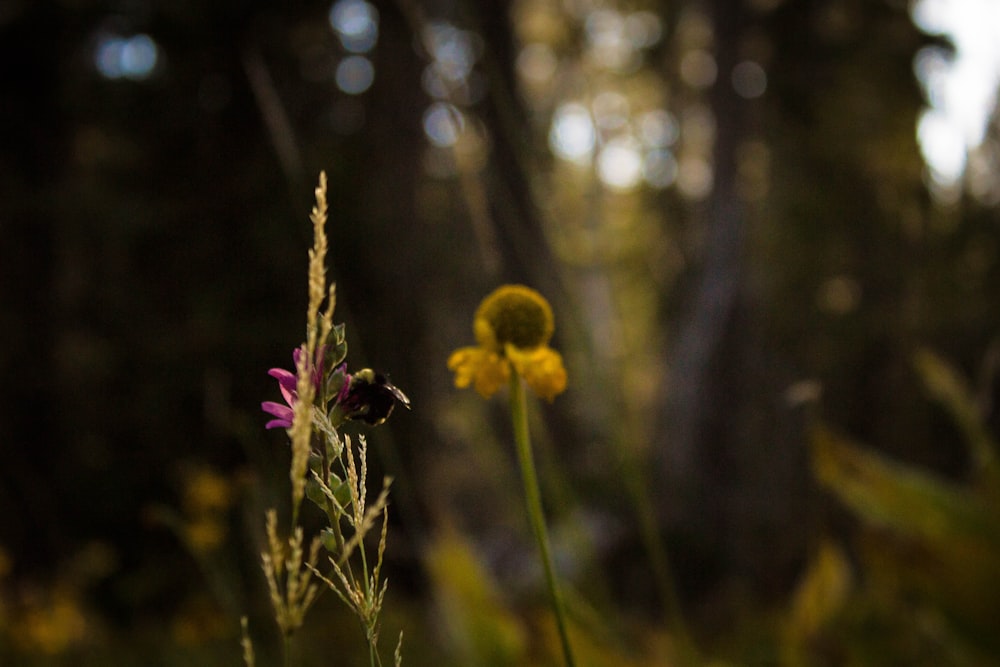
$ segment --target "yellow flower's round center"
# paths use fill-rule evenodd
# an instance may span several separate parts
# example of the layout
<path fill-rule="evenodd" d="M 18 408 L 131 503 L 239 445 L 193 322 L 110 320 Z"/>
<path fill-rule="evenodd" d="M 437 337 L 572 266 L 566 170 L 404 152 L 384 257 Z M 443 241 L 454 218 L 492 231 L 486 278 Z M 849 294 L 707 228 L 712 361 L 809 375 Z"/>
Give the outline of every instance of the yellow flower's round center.
<path fill-rule="evenodd" d="M 483 300 L 475 314 L 474 331 L 477 340 L 481 346 L 501 352 L 506 344 L 510 344 L 518 348 L 527 349 L 538 347 L 548 343 L 554 331 L 554 320 L 550 304 L 535 290 L 519 285 L 506 285 L 497 289 Z"/>

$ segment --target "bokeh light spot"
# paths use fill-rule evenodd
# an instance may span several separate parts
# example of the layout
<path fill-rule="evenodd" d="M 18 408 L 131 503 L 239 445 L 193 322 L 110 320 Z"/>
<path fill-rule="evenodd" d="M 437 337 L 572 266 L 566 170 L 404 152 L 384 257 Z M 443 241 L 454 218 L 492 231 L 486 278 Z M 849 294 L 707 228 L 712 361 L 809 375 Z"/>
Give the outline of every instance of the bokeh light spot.
<path fill-rule="evenodd" d="M 596 141 L 596 131 L 589 112 L 581 103 L 565 103 L 558 108 L 554 115 L 549 135 L 549 144 L 556 155 L 566 160 L 581 164 L 589 164 Z"/>
<path fill-rule="evenodd" d="M 626 191 L 632 189 L 638 185 L 643 177 L 643 158 L 640 152 L 640 145 L 634 138 L 626 136 L 616 138 L 608 142 L 600 152 L 597 161 L 597 174 L 601 181 L 614 190 Z"/>
<path fill-rule="evenodd" d="M 440 100 L 444 100 L 448 98 L 450 93 L 450 88 L 442 77 L 435 63 L 431 63 L 424 68 L 421 78 L 421 85 L 423 89 L 430 97 Z"/>
<path fill-rule="evenodd" d="M 656 149 L 646 153 L 642 167 L 642 175 L 644 179 L 651 187 L 659 189 L 667 188 L 676 181 L 678 174 L 678 164 L 672 152 L 665 149 Z"/>
<path fill-rule="evenodd" d="M 677 121 L 673 114 L 663 109 L 657 109 L 641 114 L 637 120 L 639 137 L 646 146 L 654 148 L 660 148 L 672 146 L 679 137 L 679 129 Z"/>
<path fill-rule="evenodd" d="M 457 142 L 464 128 L 465 120 L 461 111 L 452 105 L 441 102 L 435 102 L 428 107 L 423 116 L 423 126 L 425 134 L 433 145 L 444 148 L 454 146 Z"/>
<path fill-rule="evenodd" d="M 767 76 L 765 70 L 758 63 L 751 61 L 744 61 L 739 63 L 734 67 L 731 77 L 733 88 L 738 95 L 747 99 L 753 99 L 761 97 L 765 93 L 767 86 Z"/>
<path fill-rule="evenodd" d="M 952 60 L 952 54 L 944 48 L 939 46 L 929 46 L 920 49 L 914 59 L 914 72 L 924 91 L 930 105 L 934 107 L 941 107 L 945 102 L 944 93 Z"/>
<path fill-rule="evenodd" d="M 619 92 L 611 91 L 604 91 L 595 96 L 591 103 L 596 125 L 603 131 L 612 131 L 623 127 L 629 122 L 630 108 L 628 98 Z"/>
<path fill-rule="evenodd" d="M 701 157 L 686 157 L 679 162 L 676 184 L 679 191 L 686 197 L 693 200 L 702 200 L 710 194 L 714 183 L 714 175 L 711 165 Z"/>
<path fill-rule="evenodd" d="M 715 59 L 709 51 L 701 49 L 693 49 L 684 54 L 680 62 L 680 75 L 684 82 L 694 88 L 706 88 L 712 85 L 717 77 L 717 65 Z"/>
<path fill-rule="evenodd" d="M 935 180 L 945 184 L 958 182 L 965 169 L 967 157 L 965 139 L 959 127 L 942 111 L 935 109 L 927 109 L 920 116 L 917 129 L 917 137 L 930 169 Z"/>
<path fill-rule="evenodd" d="M 360 55 L 354 55 L 343 59 L 336 68 L 335 77 L 336 84 L 343 92 L 353 95 L 358 95 L 368 90 L 373 83 L 375 74 L 374 66 L 368 58 Z"/>
<path fill-rule="evenodd" d="M 370 52 L 376 46 L 378 35 L 378 12 L 374 6 L 363 0 L 338 0 L 331 8 L 329 14 L 329 21 L 332 27 L 337 34 L 344 48 L 348 51 L 361 54 Z"/>
<path fill-rule="evenodd" d="M 531 43 L 521 49 L 516 62 L 517 69 L 522 78 L 534 84 L 543 84 L 549 82 L 557 69 L 558 62 L 550 47 L 541 43 Z"/>
<path fill-rule="evenodd" d="M 997 46 L 1000 35 L 1000 4 L 993 0 L 915 0 L 911 5 L 911 15 L 915 25 L 927 34 L 940 35 L 953 46 L 953 51 L 931 46 L 920 50 L 914 60 L 914 70 L 926 94 L 930 110 L 921 115 L 918 121 L 917 136 L 932 181 L 931 190 L 939 200 L 952 199 L 960 192 L 970 159 L 982 144 L 997 102 L 997 90 L 1000 83 L 1000 50 Z"/>
<path fill-rule="evenodd" d="M 111 79 L 127 78 L 133 80 L 142 80 L 147 78 L 155 71 L 159 58 L 159 50 L 154 40 L 146 34 L 139 34 L 129 37 L 123 37 L 115 35 L 107 35 L 100 38 L 94 54 L 94 64 L 102 76 Z"/>
<path fill-rule="evenodd" d="M 475 33 L 459 29 L 450 23 L 440 22 L 430 25 L 425 31 L 425 42 L 434 60 L 438 74 L 447 81 L 456 82 L 464 81 L 472 71 L 481 49 L 481 40 Z"/>
<path fill-rule="evenodd" d="M 659 17 L 654 13 L 647 11 L 639 11 L 628 15 L 625 19 L 624 24 L 625 33 L 628 39 L 635 48 L 648 48 L 658 43 L 662 35 L 662 25 Z"/>
<path fill-rule="evenodd" d="M 623 70 L 628 69 L 635 59 L 635 48 L 626 35 L 626 27 L 624 18 L 619 12 L 608 9 L 600 9 L 591 12 L 587 17 L 585 27 L 590 56 L 596 65 L 611 70 Z"/>

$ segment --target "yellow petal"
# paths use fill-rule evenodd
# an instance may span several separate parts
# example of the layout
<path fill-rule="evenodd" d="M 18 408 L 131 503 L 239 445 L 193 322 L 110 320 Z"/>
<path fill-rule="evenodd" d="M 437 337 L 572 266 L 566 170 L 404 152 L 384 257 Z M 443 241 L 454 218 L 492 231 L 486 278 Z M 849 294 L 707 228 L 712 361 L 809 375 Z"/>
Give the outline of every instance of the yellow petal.
<path fill-rule="evenodd" d="M 476 375 L 475 386 L 476 391 L 485 398 L 489 398 L 508 382 L 510 374 L 509 365 L 500 356 L 493 353 L 488 353 L 486 362 L 481 365 Z"/>
<path fill-rule="evenodd" d="M 466 347 L 455 351 L 451 354 L 447 362 L 447 367 L 455 373 L 455 386 L 459 388 L 464 388 L 470 385 L 474 377 L 479 364 L 479 358 L 483 352 L 480 348 L 470 347 Z"/>
<path fill-rule="evenodd" d="M 468 347 L 457 350 L 449 357 L 448 366 L 455 374 L 455 385 L 459 388 L 464 388 L 472 384 L 478 393 L 487 399 L 498 391 L 509 379 L 509 364 L 496 353 L 476 347 Z"/>
<path fill-rule="evenodd" d="M 539 396 L 551 402 L 555 396 L 563 392 L 567 384 L 567 376 L 559 353 L 546 346 L 536 348 L 528 350 L 521 350 L 508 344 L 506 352 L 517 373 L 522 376 L 530 388 Z"/>

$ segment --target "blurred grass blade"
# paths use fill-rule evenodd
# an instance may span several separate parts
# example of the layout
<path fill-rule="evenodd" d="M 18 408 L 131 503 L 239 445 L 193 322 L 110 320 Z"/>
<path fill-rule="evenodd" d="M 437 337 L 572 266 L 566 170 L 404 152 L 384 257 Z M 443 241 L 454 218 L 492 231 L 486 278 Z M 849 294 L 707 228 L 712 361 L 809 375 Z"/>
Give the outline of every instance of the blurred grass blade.
<path fill-rule="evenodd" d="M 810 648 L 833 618 L 842 610 L 852 589 L 853 579 L 849 562 L 842 550 L 830 540 L 824 540 L 795 590 L 785 632 L 784 656 L 786 666 L 811 665 Z"/>
<path fill-rule="evenodd" d="M 915 354 L 914 365 L 930 395 L 942 405 L 951 415 L 967 441 L 976 471 L 980 473 L 996 466 L 997 443 L 987 429 L 977 407 L 973 392 L 952 366 L 932 352 L 923 348 Z"/>
<path fill-rule="evenodd" d="M 1000 546 L 1000 532 L 997 518 L 980 498 L 969 491 L 933 477 L 921 471 L 889 460 L 854 444 L 819 425 L 813 435 L 813 467 L 818 480 L 867 523 L 933 541 L 952 538 L 982 540 Z"/>
<path fill-rule="evenodd" d="M 434 593 L 444 632 L 453 652 L 462 664 L 489 666 L 513 665 L 523 663 L 527 649 L 527 631 L 522 622 L 507 605 L 497 583 L 476 556 L 471 545 L 455 531 L 446 529 L 439 534 L 429 547 L 427 557 Z"/>

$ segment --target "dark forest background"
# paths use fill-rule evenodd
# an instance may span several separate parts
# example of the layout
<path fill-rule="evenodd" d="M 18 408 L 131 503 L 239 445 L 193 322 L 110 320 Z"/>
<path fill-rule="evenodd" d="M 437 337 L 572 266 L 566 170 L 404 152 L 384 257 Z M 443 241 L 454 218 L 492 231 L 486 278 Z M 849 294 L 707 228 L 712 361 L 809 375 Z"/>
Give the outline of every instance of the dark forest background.
<path fill-rule="evenodd" d="M 1000 560 L 996 498 L 964 427 L 949 414 L 965 409 L 986 443 L 995 435 L 1000 283 L 999 171 L 945 199 L 930 180 L 914 132 L 926 98 L 913 71 L 919 49 L 946 41 L 919 31 L 904 0 L 721 0 L 650 2 L 377 1 L 377 44 L 360 48 L 330 26 L 330 2 L 12 1 L 0 3 L 0 333 L 0 664 L 240 664 L 238 616 L 247 614 L 264 662 L 277 645 L 257 558 L 265 508 L 287 503 L 287 446 L 283 434 L 264 430 L 260 402 L 278 398 L 268 368 L 287 367 L 304 330 L 309 213 L 319 171 L 330 177 L 330 274 L 338 288 L 336 319 L 346 324 L 352 365 L 382 369 L 414 404 L 369 434 L 378 473 L 393 475 L 388 635 L 405 629 L 404 664 L 542 664 L 529 647 L 494 654 L 460 637 L 485 631 L 458 623 L 443 600 L 455 587 L 431 560 L 445 535 L 458 535 L 498 592 L 494 628 L 534 628 L 541 596 L 502 402 L 455 389 L 445 363 L 450 350 L 472 343 L 471 316 L 481 297 L 503 282 L 531 284 L 551 301 L 570 380 L 568 392 L 535 412 L 541 470 L 563 574 L 628 657 L 603 652 L 592 664 L 663 664 L 667 559 L 688 626 L 703 655 L 742 664 L 989 664 L 997 649 L 997 602 L 970 594 L 951 602 L 924 586 L 962 562 L 988 573 Z M 599 149 L 647 119 L 661 160 L 645 182 L 617 184 L 594 164 L 575 163 L 553 150 L 553 119 L 572 100 L 591 110 Z M 974 551 L 938 552 L 900 527 L 942 488 L 965 501 L 986 487 Z M 817 425 L 857 444 L 854 472 L 878 461 L 923 475 L 910 497 L 882 478 L 853 487 L 815 463 Z M 327 599 L 304 652 L 304 664 L 351 664 L 359 633 Z M 115 78 L 97 68 L 96 54 L 109 36 L 150 35 L 158 50 L 153 71 Z M 370 88 L 346 93 L 335 70 L 350 55 L 366 57 L 375 74 Z M 871 529 L 865 488 L 898 509 Z M 942 402 L 927 387 L 942 376 L 966 383 Z M 1000 146 L 995 122 L 979 155 L 989 163 Z M 914 364 L 920 350 L 932 350 L 948 371 Z M 613 21 L 638 15 L 627 42 Z M 751 73 L 750 88 L 731 85 L 733 70 Z"/>

